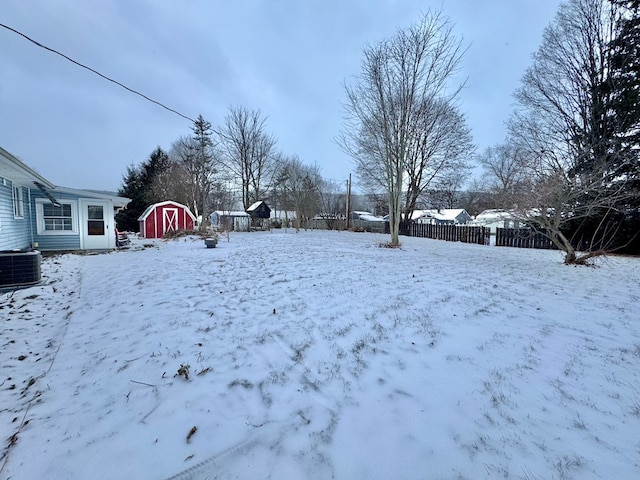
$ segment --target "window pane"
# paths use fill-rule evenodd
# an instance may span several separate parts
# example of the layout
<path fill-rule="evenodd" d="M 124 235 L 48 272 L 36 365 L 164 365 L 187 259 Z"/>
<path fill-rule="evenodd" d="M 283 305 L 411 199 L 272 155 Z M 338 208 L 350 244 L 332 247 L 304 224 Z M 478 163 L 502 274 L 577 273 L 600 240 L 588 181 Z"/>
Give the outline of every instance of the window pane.
<path fill-rule="evenodd" d="M 89 220 L 87 224 L 88 226 L 88 235 L 103 235 L 105 234 L 104 223 L 102 220 Z"/>
<path fill-rule="evenodd" d="M 18 187 L 14 186 L 13 189 L 13 206 L 14 216 L 20 218 L 24 217 L 24 205 L 23 192 L 22 187 Z"/>
<path fill-rule="evenodd" d="M 65 204 L 57 206 L 50 203 L 48 204 L 43 204 L 43 210 L 44 216 L 66 216 L 71 217 L 71 204 Z"/>
<path fill-rule="evenodd" d="M 97 206 L 89 205 L 88 208 L 88 218 L 91 220 L 101 220 L 104 218 L 103 215 L 103 206 Z"/>
<path fill-rule="evenodd" d="M 64 204 L 57 206 L 50 203 L 42 204 L 43 209 L 44 223 L 44 229 L 47 231 L 73 231 L 71 204 Z"/>

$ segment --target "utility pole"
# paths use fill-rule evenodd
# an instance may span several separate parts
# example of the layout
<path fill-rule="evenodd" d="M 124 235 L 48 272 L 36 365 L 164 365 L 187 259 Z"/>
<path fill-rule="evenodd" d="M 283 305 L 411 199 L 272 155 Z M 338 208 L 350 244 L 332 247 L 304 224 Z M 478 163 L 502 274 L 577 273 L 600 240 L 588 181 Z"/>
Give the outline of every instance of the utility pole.
<path fill-rule="evenodd" d="M 347 185 L 346 206 L 346 225 L 345 229 L 348 230 L 350 225 L 349 218 L 350 208 L 351 186 L 351 174 L 349 174 L 349 177 L 347 181 Z"/>

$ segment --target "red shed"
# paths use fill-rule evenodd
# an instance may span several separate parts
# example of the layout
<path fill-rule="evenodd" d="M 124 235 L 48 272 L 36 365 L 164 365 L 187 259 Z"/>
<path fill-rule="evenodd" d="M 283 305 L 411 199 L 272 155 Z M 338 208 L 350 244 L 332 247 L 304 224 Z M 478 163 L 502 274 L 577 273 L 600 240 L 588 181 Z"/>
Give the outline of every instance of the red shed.
<path fill-rule="evenodd" d="M 195 218 L 187 206 L 171 201 L 163 201 L 149 206 L 138 219 L 140 230 L 140 235 L 144 238 L 162 238 L 166 232 L 180 230 L 194 230 Z"/>

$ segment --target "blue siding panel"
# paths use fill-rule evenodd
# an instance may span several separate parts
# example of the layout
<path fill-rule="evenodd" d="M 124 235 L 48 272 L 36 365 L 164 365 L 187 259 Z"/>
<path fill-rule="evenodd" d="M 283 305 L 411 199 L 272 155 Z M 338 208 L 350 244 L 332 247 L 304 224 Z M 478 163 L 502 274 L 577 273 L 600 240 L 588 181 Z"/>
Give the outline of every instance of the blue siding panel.
<path fill-rule="evenodd" d="M 80 234 L 75 232 L 67 234 L 45 235 L 39 235 L 37 227 L 36 200 L 41 199 L 49 200 L 43 193 L 38 190 L 33 190 L 31 198 L 31 207 L 33 214 L 31 220 L 31 224 L 34 236 L 34 240 L 38 245 L 38 250 L 45 251 L 53 251 L 76 250 L 80 249 Z M 73 220 L 77 223 L 80 220 L 77 218 L 78 212 L 78 196 L 55 192 L 55 198 L 61 201 L 68 200 L 74 202 L 76 206 L 76 216 Z"/>
<path fill-rule="evenodd" d="M 38 244 L 37 249 L 41 251 L 55 251 L 80 250 L 80 240 L 78 235 L 74 236 L 40 236 L 36 235 L 34 241 Z"/>
<path fill-rule="evenodd" d="M 24 218 L 14 218 L 13 209 L 13 183 L 8 179 L 4 179 L 0 177 L 0 251 L 4 250 L 25 249 L 30 248 L 31 244 L 31 234 L 29 216 L 29 189 L 25 187 L 21 187 L 23 192 L 24 204 Z"/>

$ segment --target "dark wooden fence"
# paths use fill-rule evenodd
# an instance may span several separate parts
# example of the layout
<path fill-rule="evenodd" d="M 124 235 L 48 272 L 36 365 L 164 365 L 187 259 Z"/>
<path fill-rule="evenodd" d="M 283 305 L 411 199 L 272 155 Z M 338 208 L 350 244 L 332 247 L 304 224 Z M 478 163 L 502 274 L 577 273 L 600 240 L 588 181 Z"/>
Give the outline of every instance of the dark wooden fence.
<path fill-rule="evenodd" d="M 411 223 L 408 230 L 408 235 L 411 236 L 450 241 L 456 241 L 484 245 L 488 245 L 490 237 L 490 229 L 482 226 L 450 225 L 443 225 Z"/>
<path fill-rule="evenodd" d="M 552 249 L 556 249 L 557 248 L 549 238 L 542 233 L 529 228 L 498 228 L 496 232 L 496 246 L 503 246 L 521 248 Z"/>
<path fill-rule="evenodd" d="M 412 222 L 404 225 L 405 229 L 401 229 L 401 233 L 410 236 L 449 241 L 456 241 L 490 246 L 491 232 L 490 228 L 479 226 L 422 224 Z M 496 228 L 495 245 L 520 248 L 553 249 L 557 248 L 549 238 L 542 233 L 529 228 Z"/>

